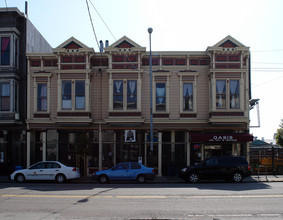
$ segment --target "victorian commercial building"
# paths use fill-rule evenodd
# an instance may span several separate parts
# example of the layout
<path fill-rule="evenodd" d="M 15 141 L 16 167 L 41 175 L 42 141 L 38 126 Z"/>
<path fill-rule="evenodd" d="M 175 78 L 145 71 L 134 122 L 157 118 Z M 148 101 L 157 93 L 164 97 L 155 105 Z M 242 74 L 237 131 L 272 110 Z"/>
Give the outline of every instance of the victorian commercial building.
<path fill-rule="evenodd" d="M 132 40 L 125 36 L 110 45 L 107 40 L 104 48 L 102 41 L 100 51 L 96 52 L 78 40 L 72 37 L 48 53 L 27 53 L 28 66 L 27 81 L 27 166 L 41 160 L 58 160 L 64 163 L 71 164 L 77 163 L 89 175 L 95 170 L 107 168 L 124 161 L 139 161 L 148 166 L 155 167 L 157 175 L 175 175 L 182 166 L 193 164 L 211 155 L 236 155 L 249 156 L 249 142 L 253 140 L 249 132 L 250 68 L 250 49 L 229 35 L 212 46 L 208 46 L 206 51 L 152 51 L 153 113 L 154 147 L 150 148 L 149 134 L 150 128 L 150 62 L 149 51 Z M 82 166 L 82 158 L 76 155 L 76 140 L 83 136 L 87 136 L 87 166 Z"/>

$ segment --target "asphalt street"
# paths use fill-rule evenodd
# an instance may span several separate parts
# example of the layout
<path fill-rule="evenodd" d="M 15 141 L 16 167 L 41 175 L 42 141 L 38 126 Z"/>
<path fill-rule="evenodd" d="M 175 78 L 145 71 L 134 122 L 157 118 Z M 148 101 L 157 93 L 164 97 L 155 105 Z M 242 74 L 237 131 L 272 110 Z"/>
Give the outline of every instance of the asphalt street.
<path fill-rule="evenodd" d="M 283 213 L 282 207 L 283 201 L 283 182 L 253 182 L 236 184 L 222 182 L 190 184 L 182 183 L 148 183 L 144 184 L 126 183 L 116 183 L 103 185 L 96 183 L 87 183 L 83 184 L 79 183 L 60 184 L 52 183 L 27 183 L 21 184 L 10 182 L 5 183 L 0 183 L 0 219 L 201 219 L 217 220 L 230 219 L 283 219 Z"/>

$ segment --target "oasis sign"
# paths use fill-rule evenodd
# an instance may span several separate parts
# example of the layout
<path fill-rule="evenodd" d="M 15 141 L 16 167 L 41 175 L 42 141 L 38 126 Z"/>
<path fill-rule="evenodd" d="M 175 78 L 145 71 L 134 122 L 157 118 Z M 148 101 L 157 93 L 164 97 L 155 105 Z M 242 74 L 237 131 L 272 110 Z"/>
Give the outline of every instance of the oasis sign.
<path fill-rule="evenodd" d="M 253 136 L 248 133 L 237 133 L 233 134 L 215 133 L 204 133 L 198 132 L 200 133 L 194 132 L 190 133 L 189 132 L 191 142 L 249 142 L 253 141 Z"/>
<path fill-rule="evenodd" d="M 231 135 L 226 136 L 224 135 L 216 135 L 214 136 L 212 137 L 214 138 L 210 138 L 209 141 L 210 142 L 234 142 L 238 140 L 236 139 Z"/>

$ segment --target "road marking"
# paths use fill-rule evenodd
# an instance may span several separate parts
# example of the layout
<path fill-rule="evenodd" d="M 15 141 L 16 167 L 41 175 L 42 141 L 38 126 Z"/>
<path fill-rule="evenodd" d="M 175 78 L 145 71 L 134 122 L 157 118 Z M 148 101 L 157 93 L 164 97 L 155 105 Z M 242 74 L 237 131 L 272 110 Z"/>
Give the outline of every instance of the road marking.
<path fill-rule="evenodd" d="M 173 196 L 167 195 L 169 196 L 147 195 L 131 195 L 111 196 L 99 196 L 79 195 L 31 195 L 27 195 L 7 194 L 2 194 L 0 197 L 9 197 L 30 198 L 86 198 L 84 197 L 93 198 L 107 198 L 128 199 L 217 199 L 236 198 L 240 198 L 238 199 L 247 198 L 283 198 L 283 194 L 281 195 L 212 195 L 192 196 L 182 196 L 184 195 L 178 196 Z"/>

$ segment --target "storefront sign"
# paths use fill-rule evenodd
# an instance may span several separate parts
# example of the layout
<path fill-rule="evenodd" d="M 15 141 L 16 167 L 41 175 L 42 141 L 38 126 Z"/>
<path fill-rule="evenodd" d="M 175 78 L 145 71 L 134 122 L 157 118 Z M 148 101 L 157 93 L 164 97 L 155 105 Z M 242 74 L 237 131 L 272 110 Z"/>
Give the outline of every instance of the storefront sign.
<path fill-rule="evenodd" d="M 134 130 L 125 130 L 125 140 L 123 141 L 128 142 L 136 142 L 136 131 Z"/>
<path fill-rule="evenodd" d="M 211 142 L 235 142 L 238 140 L 236 139 L 231 135 L 229 136 L 222 135 L 224 136 L 219 135 L 219 137 L 217 134 L 216 136 L 212 136 L 214 137 L 208 140 Z"/>
<path fill-rule="evenodd" d="M 212 142 L 249 142 L 253 141 L 253 136 L 247 133 L 224 134 L 218 133 L 220 134 L 214 133 L 199 133 L 195 132 L 197 133 L 190 133 L 190 141 L 193 142 L 207 142 L 205 143 Z"/>

